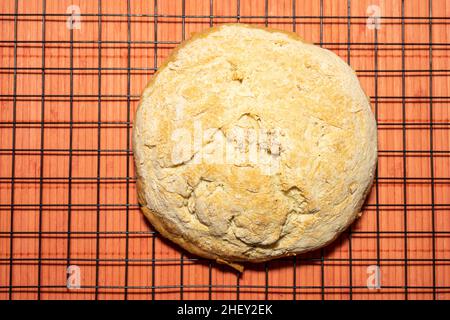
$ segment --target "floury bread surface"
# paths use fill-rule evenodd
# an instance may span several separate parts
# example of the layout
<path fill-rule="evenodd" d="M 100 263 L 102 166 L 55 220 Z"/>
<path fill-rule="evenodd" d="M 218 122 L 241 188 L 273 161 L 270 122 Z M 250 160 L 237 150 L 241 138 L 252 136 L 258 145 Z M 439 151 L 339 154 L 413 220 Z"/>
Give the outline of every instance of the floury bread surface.
<path fill-rule="evenodd" d="M 322 247 L 332 241 L 358 217 L 373 180 L 377 156 L 376 124 L 368 101 L 353 70 L 334 53 L 303 41 L 294 34 L 244 25 L 229 24 L 210 29 L 194 36 L 175 50 L 144 90 L 133 127 L 133 145 L 138 181 L 139 201 L 147 218 L 160 233 L 192 253 L 240 268 L 240 262 L 258 262 L 301 253 Z"/>

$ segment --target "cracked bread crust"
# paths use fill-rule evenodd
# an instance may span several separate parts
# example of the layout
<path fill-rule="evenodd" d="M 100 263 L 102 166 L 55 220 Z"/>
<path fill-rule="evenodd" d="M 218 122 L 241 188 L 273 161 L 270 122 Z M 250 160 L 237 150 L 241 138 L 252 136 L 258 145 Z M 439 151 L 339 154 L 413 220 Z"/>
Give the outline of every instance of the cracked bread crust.
<path fill-rule="evenodd" d="M 301 253 L 322 247 L 332 241 L 358 217 L 373 180 L 377 157 L 376 123 L 368 101 L 352 69 L 332 52 L 304 42 L 293 33 L 244 25 L 226 24 L 195 35 L 176 49 L 150 82 L 144 91 L 136 115 L 133 130 L 133 147 L 136 165 L 138 198 L 144 214 L 161 234 L 194 254 L 228 264 L 241 271 L 241 262 L 260 262 Z M 267 139 L 257 141 L 258 161 L 250 161 L 252 152 L 251 143 L 243 143 L 236 140 L 234 128 L 243 128 Z M 236 143 L 245 160 L 207 158 L 221 148 L 221 141 Z M 266 145 L 270 139 L 276 140 L 277 148 Z M 200 144 L 195 142 L 198 128 L 201 132 Z M 180 142 L 185 154 L 179 155 Z"/>

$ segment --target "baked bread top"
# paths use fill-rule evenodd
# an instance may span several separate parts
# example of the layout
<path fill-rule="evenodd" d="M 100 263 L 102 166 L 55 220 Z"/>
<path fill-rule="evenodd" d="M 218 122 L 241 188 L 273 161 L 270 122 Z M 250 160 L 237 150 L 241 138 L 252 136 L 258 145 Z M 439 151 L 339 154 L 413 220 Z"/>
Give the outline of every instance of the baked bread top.
<path fill-rule="evenodd" d="M 195 35 L 176 49 L 146 87 L 136 114 L 133 132 L 133 145 L 138 182 L 139 201 L 146 216 L 160 233 L 195 254 L 227 263 L 238 268 L 241 261 L 259 262 L 309 251 L 326 245 L 348 227 L 360 213 L 363 203 L 372 183 L 377 159 L 377 142 L 376 123 L 368 101 L 353 70 L 334 53 L 303 41 L 294 34 L 240 24 L 225 24 Z"/>

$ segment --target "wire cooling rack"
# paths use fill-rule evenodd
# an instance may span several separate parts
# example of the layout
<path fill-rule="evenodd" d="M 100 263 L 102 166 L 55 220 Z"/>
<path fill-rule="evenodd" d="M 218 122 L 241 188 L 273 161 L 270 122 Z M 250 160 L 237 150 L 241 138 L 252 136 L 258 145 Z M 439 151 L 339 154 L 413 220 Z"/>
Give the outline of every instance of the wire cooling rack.
<path fill-rule="evenodd" d="M 450 189 L 449 71 L 450 4 L 444 0 L 275 1 L 271 0 L 102 0 L 83 1 L 43 0 L 1 0 L 0 9 L 0 297 L 6 299 L 375 299 L 450 299 Z M 366 92 L 369 96 L 378 122 L 379 156 L 377 175 L 362 218 L 329 247 L 308 254 L 247 267 L 242 276 L 224 266 L 190 255 L 160 237 L 144 220 L 137 204 L 130 133 L 134 114 L 141 90 L 173 48 L 193 32 L 226 22 L 241 22 L 294 31 L 307 40 L 334 51 L 355 69 Z"/>

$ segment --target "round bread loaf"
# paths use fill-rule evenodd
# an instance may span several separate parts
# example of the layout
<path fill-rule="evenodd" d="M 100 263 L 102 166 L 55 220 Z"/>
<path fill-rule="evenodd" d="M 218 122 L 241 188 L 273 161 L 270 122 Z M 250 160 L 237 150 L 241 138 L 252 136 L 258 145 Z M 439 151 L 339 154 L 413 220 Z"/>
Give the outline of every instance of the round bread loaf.
<path fill-rule="evenodd" d="M 176 49 L 145 88 L 136 114 L 133 135 L 139 202 L 146 217 L 161 234 L 192 253 L 240 268 L 240 262 L 258 262 L 301 253 L 322 247 L 334 239 L 358 217 L 373 180 L 377 157 L 377 142 L 376 123 L 368 101 L 353 70 L 334 53 L 303 41 L 293 33 L 239 24 L 225 24 L 195 35 Z"/>

